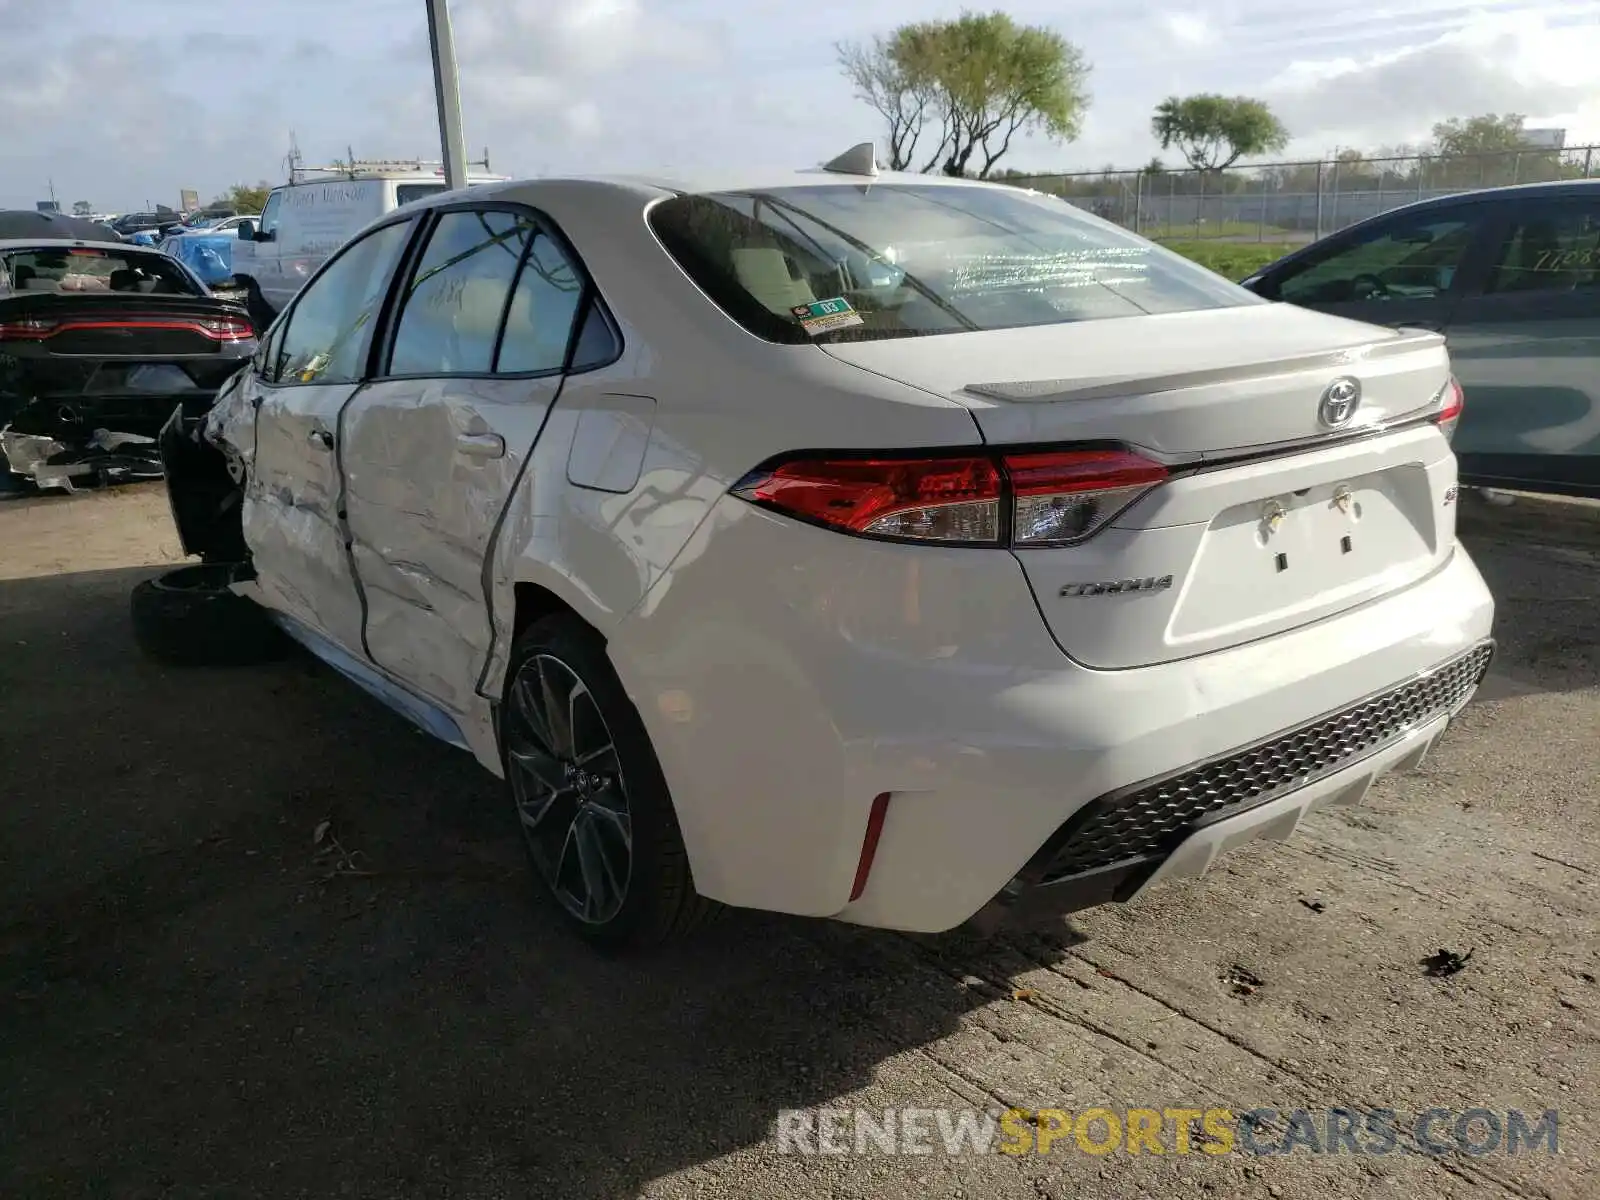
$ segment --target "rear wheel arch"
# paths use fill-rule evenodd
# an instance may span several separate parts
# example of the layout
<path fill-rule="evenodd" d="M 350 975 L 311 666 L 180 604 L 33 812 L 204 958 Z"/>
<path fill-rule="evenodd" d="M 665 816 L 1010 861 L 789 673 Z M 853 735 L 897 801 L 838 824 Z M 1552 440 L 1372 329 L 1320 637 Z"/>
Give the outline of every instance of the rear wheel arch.
<path fill-rule="evenodd" d="M 543 584 L 529 581 L 517 581 L 513 587 L 515 606 L 512 633 L 513 643 L 530 626 L 537 621 L 556 613 L 565 612 L 584 620 L 586 624 L 593 625 L 566 600 Z"/>
<path fill-rule="evenodd" d="M 518 633 L 510 652 L 503 699 L 496 722 L 508 794 L 517 810 L 532 871 L 557 904 L 567 924 L 593 943 L 609 948 L 644 948 L 688 934 L 720 914 L 722 906 L 699 895 L 671 792 L 640 714 L 609 659 L 605 636 L 555 593 L 536 584 L 519 584 Z M 547 827 L 557 795 L 587 796 L 584 771 L 601 772 L 593 786 L 620 789 L 620 812 L 627 823 L 626 871 L 610 870 L 608 878 L 623 879 L 618 907 L 591 914 L 588 902 L 579 910 L 565 887 L 567 847 L 577 837 L 581 859 L 580 813 L 559 814 L 557 826 Z M 512 692 L 511 681 L 536 672 L 544 708 L 568 713 L 565 731 L 551 718 L 529 720 L 530 693 L 524 687 Z M 579 694 L 586 697 L 601 721 L 605 750 L 580 745 L 575 734 L 583 723 L 577 719 Z M 559 758 L 566 766 L 568 783 L 550 782 L 549 765 Z M 518 763 L 546 759 L 546 770 L 519 768 Z M 544 735 L 565 732 L 565 747 Z M 574 822 L 563 839 L 560 819 Z M 584 897 L 590 896 L 585 869 Z M 566 680 L 562 688 L 545 682 Z"/>

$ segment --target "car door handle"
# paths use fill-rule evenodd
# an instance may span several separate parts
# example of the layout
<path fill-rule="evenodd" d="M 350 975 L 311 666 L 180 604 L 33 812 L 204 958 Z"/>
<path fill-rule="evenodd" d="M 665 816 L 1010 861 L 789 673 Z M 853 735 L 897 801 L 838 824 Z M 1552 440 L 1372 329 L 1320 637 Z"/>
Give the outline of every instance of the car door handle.
<path fill-rule="evenodd" d="M 490 433 L 482 434 L 460 434 L 457 438 L 457 446 L 462 453 L 472 457 L 493 459 L 503 457 L 506 450 L 505 442 L 501 435 Z"/>
<path fill-rule="evenodd" d="M 333 434 L 328 430 L 320 428 L 313 428 L 308 435 L 308 440 L 312 445 L 325 450 L 332 450 L 334 443 Z"/>
<path fill-rule="evenodd" d="M 1392 327 L 1398 329 L 1408 328 L 1436 332 L 1442 332 L 1443 326 L 1437 322 L 1423 321 L 1402 321 L 1394 323 Z"/>

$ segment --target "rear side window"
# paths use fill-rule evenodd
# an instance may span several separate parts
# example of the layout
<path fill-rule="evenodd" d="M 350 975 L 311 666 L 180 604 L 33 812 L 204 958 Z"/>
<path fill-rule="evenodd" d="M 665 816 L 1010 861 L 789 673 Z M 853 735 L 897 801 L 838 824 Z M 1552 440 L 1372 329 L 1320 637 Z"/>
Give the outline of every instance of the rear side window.
<path fill-rule="evenodd" d="M 1007 187 L 841 183 L 676 197 L 653 206 L 647 219 L 664 248 L 721 309 L 751 333 L 778 342 L 884 339 L 1260 304 L 1259 298 L 1203 268 L 1054 198 Z"/>
<path fill-rule="evenodd" d="M 0 291 L 19 293 L 78 294 L 144 294 L 197 295 L 200 291 L 190 276 L 167 255 L 157 251 L 146 252 L 79 247 L 44 247 L 0 253 Z"/>
<path fill-rule="evenodd" d="M 614 362 L 621 353 L 622 347 L 619 337 L 613 328 L 597 295 L 592 295 L 586 307 L 575 345 L 570 370 L 576 372 L 594 369 Z"/>
<path fill-rule="evenodd" d="M 495 348 L 521 260 L 536 232 L 530 217 L 502 211 L 448 211 L 441 215 L 404 291 L 387 372 L 392 375 L 484 374 L 493 370 Z"/>
<path fill-rule="evenodd" d="M 267 377 L 281 383 L 332 383 L 356 381 L 363 375 L 366 347 L 395 263 L 411 232 L 410 222 L 402 221 L 376 229 L 345 248 L 297 297 Z"/>
<path fill-rule="evenodd" d="M 1485 290 L 1489 293 L 1559 293 L 1600 287 L 1600 202 L 1574 202 L 1560 205 L 1519 206 L 1498 248 Z"/>
<path fill-rule="evenodd" d="M 1447 213 L 1421 214 L 1378 224 L 1349 241 L 1336 243 L 1306 259 L 1279 282 L 1275 297 L 1287 302 L 1308 305 L 1395 299 L 1429 299 L 1447 291 L 1486 221 L 1486 208 L 1480 206 Z"/>
<path fill-rule="evenodd" d="M 527 373 L 559 371 L 563 367 L 574 321 L 584 293 L 583 279 L 571 261 L 549 236 L 541 232 L 535 239 L 516 282 L 516 288 L 507 317 L 504 336 L 496 368 L 499 373 Z"/>

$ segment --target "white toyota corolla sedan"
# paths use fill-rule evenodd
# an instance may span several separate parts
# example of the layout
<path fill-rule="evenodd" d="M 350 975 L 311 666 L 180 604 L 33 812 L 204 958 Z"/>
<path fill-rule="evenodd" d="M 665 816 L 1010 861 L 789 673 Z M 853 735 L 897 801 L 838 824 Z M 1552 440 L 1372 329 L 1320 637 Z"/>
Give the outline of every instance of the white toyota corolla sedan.
<path fill-rule="evenodd" d="M 421 726 L 506 778 L 534 870 L 575 926 L 604 943 L 647 943 L 687 929 L 721 903 L 909 930 L 943 931 L 981 914 L 1129 900 L 1253 837 L 1286 837 L 1313 807 L 1359 800 L 1380 774 L 1419 762 L 1472 694 L 1490 661 L 1492 598 L 1455 534 L 1456 470 L 1449 437 L 1464 403 L 1438 334 L 1372 327 L 1270 302 L 1054 197 L 973 181 L 879 174 L 863 147 L 818 170 L 698 179 L 537 179 L 439 195 L 384 216 L 334 254 L 271 326 L 256 357 L 198 422 L 175 413 L 162 438 L 174 516 L 187 549 L 205 561 L 139 585 L 132 608 L 140 643 L 167 661 L 234 661 L 271 654 L 285 633 Z"/>

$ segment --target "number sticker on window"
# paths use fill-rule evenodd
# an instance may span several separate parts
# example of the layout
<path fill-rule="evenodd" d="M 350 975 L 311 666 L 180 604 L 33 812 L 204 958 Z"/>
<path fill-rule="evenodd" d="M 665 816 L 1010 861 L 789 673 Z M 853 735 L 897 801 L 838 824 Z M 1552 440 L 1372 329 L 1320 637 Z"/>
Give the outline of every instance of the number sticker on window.
<path fill-rule="evenodd" d="M 855 311 L 847 299 L 840 297 L 795 306 L 791 310 L 793 316 L 798 320 L 805 331 L 813 336 L 839 329 L 862 325 L 864 321 L 860 314 Z"/>

